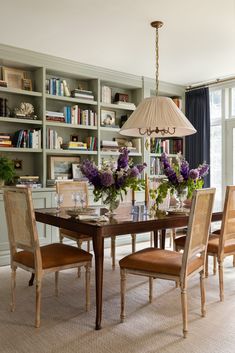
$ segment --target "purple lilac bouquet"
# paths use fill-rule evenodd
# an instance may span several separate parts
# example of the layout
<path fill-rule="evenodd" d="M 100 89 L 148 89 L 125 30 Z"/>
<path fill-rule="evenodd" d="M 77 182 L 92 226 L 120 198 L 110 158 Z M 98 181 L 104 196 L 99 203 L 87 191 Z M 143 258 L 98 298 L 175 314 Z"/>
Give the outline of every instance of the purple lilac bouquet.
<path fill-rule="evenodd" d="M 104 203 L 110 205 L 120 198 L 122 199 L 122 192 L 127 193 L 127 189 L 130 188 L 134 190 L 139 190 L 144 188 L 144 180 L 140 179 L 140 175 L 146 166 L 146 164 L 133 165 L 129 158 L 129 152 L 126 148 L 122 148 L 116 165 L 112 162 L 107 163 L 103 163 L 100 169 L 92 162 L 89 160 L 85 160 L 82 165 L 81 168 L 82 173 L 87 177 L 90 183 L 95 187 L 93 192 L 95 197 L 94 200 L 96 202 L 102 198 Z"/>
<path fill-rule="evenodd" d="M 191 199 L 194 190 L 199 189 L 203 187 L 204 182 L 203 178 L 208 174 L 209 169 L 209 165 L 205 163 L 205 162 L 194 169 L 189 169 L 189 163 L 183 158 L 181 154 L 178 154 L 175 163 L 172 163 L 169 159 L 166 153 L 163 153 L 160 158 L 164 174 L 165 174 L 168 179 L 163 181 L 160 185 L 158 194 L 159 194 L 160 199 L 164 199 L 164 195 L 166 195 L 168 190 L 170 190 L 172 194 L 175 190 L 179 193 L 187 188 L 187 198 Z"/>
<path fill-rule="evenodd" d="M 166 153 L 162 153 L 160 160 L 162 165 L 163 173 L 167 176 L 168 180 L 163 182 L 171 192 L 176 191 L 180 192 L 186 188 L 188 189 L 188 193 L 187 198 L 191 198 L 194 190 L 203 188 L 204 181 L 203 179 L 208 173 L 209 169 L 209 165 L 205 163 L 201 164 L 195 169 L 190 169 L 188 162 L 184 159 L 180 153 L 177 156 L 175 163 L 171 163 Z"/>

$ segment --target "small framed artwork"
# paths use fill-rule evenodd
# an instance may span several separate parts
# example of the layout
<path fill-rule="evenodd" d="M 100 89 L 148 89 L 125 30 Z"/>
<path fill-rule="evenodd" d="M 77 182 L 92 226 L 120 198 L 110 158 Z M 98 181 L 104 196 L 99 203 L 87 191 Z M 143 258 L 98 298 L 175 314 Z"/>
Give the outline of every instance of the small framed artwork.
<path fill-rule="evenodd" d="M 23 79 L 22 82 L 22 89 L 29 91 L 32 91 L 32 80 L 30 79 Z"/>
<path fill-rule="evenodd" d="M 116 113 L 113 111 L 105 110 L 101 110 L 101 126 L 105 126 L 109 127 L 110 125 L 110 127 L 115 126 L 115 117 Z"/>
<path fill-rule="evenodd" d="M 74 163 L 72 165 L 72 175 L 74 180 L 81 180 L 83 177 L 83 175 L 81 171 L 80 164 Z"/>
<path fill-rule="evenodd" d="M 2 72 L 3 80 L 7 82 L 7 87 L 22 89 L 23 82 L 24 76 L 24 71 L 12 68 L 4 67 L 2 67 Z"/>
<path fill-rule="evenodd" d="M 70 140 L 70 141 L 74 142 L 78 142 L 79 140 L 78 135 L 71 135 Z"/>
<path fill-rule="evenodd" d="M 72 165 L 75 164 L 79 164 L 80 160 L 80 157 L 59 156 L 49 156 L 48 165 L 48 179 L 61 180 L 73 179 L 73 174 Z"/>
<path fill-rule="evenodd" d="M 23 161 L 21 160 L 16 159 L 14 160 L 13 161 L 15 171 L 16 170 L 22 170 L 23 165 Z"/>

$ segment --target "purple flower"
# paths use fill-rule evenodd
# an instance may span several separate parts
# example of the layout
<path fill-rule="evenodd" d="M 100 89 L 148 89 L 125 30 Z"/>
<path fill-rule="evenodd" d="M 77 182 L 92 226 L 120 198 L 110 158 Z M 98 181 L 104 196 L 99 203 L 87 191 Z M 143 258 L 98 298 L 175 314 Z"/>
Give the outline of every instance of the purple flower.
<path fill-rule="evenodd" d="M 203 178 L 203 177 L 207 175 L 209 171 L 209 165 L 204 162 L 203 164 L 198 167 L 199 175 L 199 177 Z"/>
<path fill-rule="evenodd" d="M 199 173 L 198 169 L 191 169 L 189 172 L 189 177 L 194 180 L 198 179 L 199 175 Z"/>
<path fill-rule="evenodd" d="M 110 185 L 114 184 L 114 180 L 113 175 L 111 172 L 107 171 L 104 172 L 100 174 L 100 178 L 102 186 L 107 187 L 112 186 Z"/>
<path fill-rule="evenodd" d="M 139 173 L 143 173 L 142 172 L 147 165 L 146 163 L 142 163 L 144 164 L 140 164 L 136 165 L 136 169 L 137 168 Z"/>
<path fill-rule="evenodd" d="M 117 177 L 115 184 L 116 188 L 118 189 L 122 188 L 125 182 L 125 178 L 126 177 L 122 176 L 118 178 Z"/>
<path fill-rule="evenodd" d="M 184 159 L 181 163 L 180 172 L 183 177 L 184 180 L 188 180 L 189 174 L 189 165 L 187 161 L 185 160 Z"/>
<path fill-rule="evenodd" d="M 170 182 L 174 185 L 178 185 L 178 181 L 176 173 L 171 167 L 166 167 L 168 168 L 164 169 L 164 172 L 165 174 L 168 178 Z"/>
<path fill-rule="evenodd" d="M 161 158 L 160 156 L 160 160 L 163 165 L 163 169 L 167 169 L 169 166 L 170 168 L 170 164 L 167 158 L 167 154 L 166 153 L 162 153 Z"/>
<path fill-rule="evenodd" d="M 121 154 L 119 156 L 117 163 L 117 168 L 118 170 L 123 169 L 125 169 L 128 165 L 129 155 L 128 157 L 129 152 L 126 147 L 125 149 L 125 147 L 120 150 Z"/>
<path fill-rule="evenodd" d="M 138 166 L 135 166 L 130 169 L 130 174 L 129 172 L 130 177 L 133 177 L 134 178 L 138 176 L 140 172 L 139 173 L 139 169 Z"/>

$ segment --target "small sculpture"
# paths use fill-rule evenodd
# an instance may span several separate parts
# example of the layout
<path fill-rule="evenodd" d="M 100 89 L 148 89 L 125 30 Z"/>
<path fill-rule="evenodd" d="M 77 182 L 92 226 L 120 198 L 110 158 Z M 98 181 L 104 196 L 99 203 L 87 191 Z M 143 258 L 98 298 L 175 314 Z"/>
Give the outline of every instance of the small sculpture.
<path fill-rule="evenodd" d="M 30 103 L 28 103 L 22 102 L 19 108 L 15 108 L 14 112 L 17 117 L 29 117 L 33 119 L 35 119 L 38 117 L 35 115 L 33 115 L 34 111 L 34 108 L 32 104 Z"/>

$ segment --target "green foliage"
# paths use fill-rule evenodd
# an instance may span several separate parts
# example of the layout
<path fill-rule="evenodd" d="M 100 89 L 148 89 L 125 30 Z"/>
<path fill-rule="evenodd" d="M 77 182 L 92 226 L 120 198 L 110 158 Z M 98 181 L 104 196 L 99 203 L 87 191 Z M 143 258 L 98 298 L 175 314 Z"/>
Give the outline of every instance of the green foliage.
<path fill-rule="evenodd" d="M 1 156 L 0 157 L 0 180 L 3 180 L 7 182 L 11 182 L 13 179 L 15 175 L 14 165 L 12 160 L 8 159 L 7 157 Z"/>

